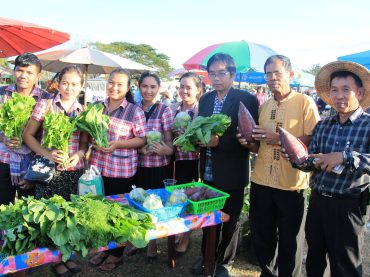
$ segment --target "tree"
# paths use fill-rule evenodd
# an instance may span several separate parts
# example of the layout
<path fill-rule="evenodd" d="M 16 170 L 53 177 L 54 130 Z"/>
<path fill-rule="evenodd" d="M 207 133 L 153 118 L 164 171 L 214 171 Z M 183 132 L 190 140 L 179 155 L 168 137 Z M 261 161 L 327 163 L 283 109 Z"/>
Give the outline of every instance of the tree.
<path fill-rule="evenodd" d="M 157 50 L 151 46 L 146 44 L 134 44 L 126 42 L 115 42 L 108 44 L 97 42 L 93 44 L 97 49 L 114 54 L 118 55 L 137 62 L 154 68 L 158 69 L 158 73 L 161 78 L 165 77 L 169 72 L 173 70 L 169 64 L 170 58 L 166 55 L 162 53 L 157 53 Z"/>
<path fill-rule="evenodd" d="M 311 66 L 311 68 L 304 70 L 302 71 L 304 72 L 309 73 L 316 76 L 319 71 L 321 68 L 320 64 L 315 64 Z"/>
<path fill-rule="evenodd" d="M 0 58 L 0 67 L 9 68 L 9 63 L 7 59 L 8 58 Z"/>

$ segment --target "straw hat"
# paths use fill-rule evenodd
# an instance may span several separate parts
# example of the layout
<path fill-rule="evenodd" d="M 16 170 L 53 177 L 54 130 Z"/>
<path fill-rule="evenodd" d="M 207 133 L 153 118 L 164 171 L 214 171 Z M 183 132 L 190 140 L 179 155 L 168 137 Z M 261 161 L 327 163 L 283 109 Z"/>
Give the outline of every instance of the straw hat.
<path fill-rule="evenodd" d="M 363 99 L 360 101 L 360 105 L 365 109 L 370 106 L 370 71 L 366 68 L 359 64 L 353 62 L 341 61 L 332 62 L 322 67 L 318 73 L 315 79 L 315 86 L 318 94 L 320 98 L 322 98 L 325 102 L 331 106 L 333 106 L 329 95 L 330 89 L 330 77 L 333 72 L 344 71 L 348 71 L 353 73 L 358 76 L 361 80 L 363 85 L 364 90 L 365 90 Z"/>

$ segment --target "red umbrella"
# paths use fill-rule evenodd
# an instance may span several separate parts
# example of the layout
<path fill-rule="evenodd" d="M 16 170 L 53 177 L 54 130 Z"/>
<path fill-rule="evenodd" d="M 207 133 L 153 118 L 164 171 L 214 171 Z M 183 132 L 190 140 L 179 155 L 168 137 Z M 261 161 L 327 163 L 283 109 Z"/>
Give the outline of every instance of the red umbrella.
<path fill-rule="evenodd" d="M 34 24 L 6 18 L 0 17 L 0 58 L 10 57 L 27 52 L 35 52 L 47 49 L 65 42 L 69 40 L 70 38 L 69 34 Z"/>

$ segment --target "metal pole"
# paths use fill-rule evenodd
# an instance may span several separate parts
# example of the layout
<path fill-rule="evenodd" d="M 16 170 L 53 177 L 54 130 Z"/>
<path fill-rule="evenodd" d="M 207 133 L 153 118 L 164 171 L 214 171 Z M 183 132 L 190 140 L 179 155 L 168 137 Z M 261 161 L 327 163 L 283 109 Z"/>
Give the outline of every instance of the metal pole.
<path fill-rule="evenodd" d="M 84 87 L 84 105 L 86 106 L 87 104 L 86 99 L 87 95 L 87 91 L 88 75 L 88 64 L 85 64 L 84 75 L 85 82 Z"/>

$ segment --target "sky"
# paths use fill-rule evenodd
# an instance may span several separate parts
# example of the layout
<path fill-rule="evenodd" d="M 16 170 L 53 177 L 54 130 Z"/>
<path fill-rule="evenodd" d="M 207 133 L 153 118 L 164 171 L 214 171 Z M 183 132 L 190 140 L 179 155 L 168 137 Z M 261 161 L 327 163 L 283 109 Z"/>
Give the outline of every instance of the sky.
<path fill-rule="evenodd" d="M 64 0 L 60 1 L 40 0 L 14 0 L 1 3 L 0 16 L 21 20 L 53 28 L 70 34 L 72 40 L 56 48 L 78 48 L 97 41 L 107 43 L 119 41 L 137 44 L 143 43 L 153 46 L 159 53 L 163 53 L 170 57 L 170 65 L 175 68 L 180 68 L 185 61 L 204 48 L 217 43 L 242 40 L 265 45 L 280 54 L 288 56 L 296 68 L 308 69 L 315 64 L 323 65 L 336 60 L 338 56 L 369 50 L 370 46 L 370 0 L 364 0 L 239 0 L 123 0 Z"/>

